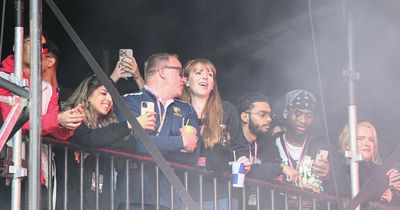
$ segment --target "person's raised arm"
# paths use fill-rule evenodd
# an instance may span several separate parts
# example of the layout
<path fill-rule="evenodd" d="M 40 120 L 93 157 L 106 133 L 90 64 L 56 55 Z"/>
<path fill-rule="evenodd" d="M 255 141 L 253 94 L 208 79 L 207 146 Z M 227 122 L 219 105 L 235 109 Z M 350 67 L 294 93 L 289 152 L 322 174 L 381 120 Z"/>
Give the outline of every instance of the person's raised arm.
<path fill-rule="evenodd" d="M 140 90 L 144 87 L 145 83 L 140 73 L 138 66 L 134 57 L 127 57 L 117 62 L 116 66 L 110 77 L 115 83 L 121 78 L 128 79 L 128 77 L 124 76 L 126 72 L 127 72 L 133 75 L 133 78 Z"/>

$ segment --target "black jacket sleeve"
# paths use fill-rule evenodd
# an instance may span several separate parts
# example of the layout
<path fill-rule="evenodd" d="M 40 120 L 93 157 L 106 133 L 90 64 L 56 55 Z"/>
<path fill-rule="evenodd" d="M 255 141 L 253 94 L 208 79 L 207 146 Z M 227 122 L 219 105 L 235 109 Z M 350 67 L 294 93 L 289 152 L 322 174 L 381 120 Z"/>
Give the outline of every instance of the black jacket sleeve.
<path fill-rule="evenodd" d="M 131 130 L 128 127 L 126 121 L 118 123 L 113 123 L 105 127 L 93 129 L 89 128 L 83 123 L 75 130 L 74 135 L 70 139 L 70 141 L 87 147 L 99 148 L 102 147 L 107 146 L 121 140 L 130 134 Z"/>
<path fill-rule="evenodd" d="M 258 148 L 259 157 L 261 161 L 261 164 L 253 164 L 249 176 L 255 178 L 261 179 L 267 181 L 271 181 L 278 176 L 282 174 L 281 164 L 281 160 L 278 149 L 275 144 L 275 139 L 270 137 L 269 135 L 263 135 L 258 141 Z"/>
<path fill-rule="evenodd" d="M 222 105 L 223 105 L 223 112 L 224 110 L 223 119 L 223 123 L 227 126 L 227 130 L 231 138 L 230 141 L 230 146 L 229 148 L 231 152 L 235 151 L 237 158 L 244 156 L 249 157 L 247 142 L 245 139 L 242 128 L 240 120 L 240 118 L 236 109 L 231 103 L 224 101 Z"/>

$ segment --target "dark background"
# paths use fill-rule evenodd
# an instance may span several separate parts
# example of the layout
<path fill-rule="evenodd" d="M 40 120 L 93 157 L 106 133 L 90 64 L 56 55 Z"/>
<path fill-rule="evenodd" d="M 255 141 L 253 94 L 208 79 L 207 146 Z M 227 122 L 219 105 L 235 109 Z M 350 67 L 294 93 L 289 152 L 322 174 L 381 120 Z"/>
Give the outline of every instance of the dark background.
<path fill-rule="evenodd" d="M 155 0 L 55 0 L 55 2 L 100 64 L 104 67 L 104 58 L 108 57 L 111 64 L 104 71 L 111 73 L 118 58 L 118 48 L 132 48 L 142 71 L 144 60 L 154 52 L 170 52 L 179 54 L 183 63 L 195 57 L 204 57 L 210 59 L 217 67 L 219 88 L 223 98 L 234 103 L 239 95 L 248 91 L 260 91 L 266 93 L 273 103 L 288 91 L 296 88 L 307 89 L 314 93 L 325 108 L 331 142 L 336 142 L 339 131 L 347 121 L 347 96 L 346 79 L 341 75 L 347 64 L 346 23 L 343 0 L 311 0 L 318 61 L 320 65 L 320 78 L 317 68 L 314 54 L 307 0 L 173 0 L 169 1 Z M 354 37 L 354 58 L 355 70 L 360 73 L 361 78 L 357 83 L 357 100 L 359 119 L 369 119 L 378 129 L 383 156 L 387 155 L 398 143 L 399 127 L 397 123 L 400 115 L 398 72 L 400 48 L 400 2 L 396 0 L 352 0 L 355 6 Z M 91 70 L 43 0 L 43 28 L 59 46 L 62 52 L 58 75 L 61 85 L 73 89 L 87 76 L 91 74 Z M 7 2 L 2 59 L 8 54 L 12 53 L 14 12 L 12 0 L 2 0 Z M 129 89 L 131 80 L 122 85 Z M 28 6 L 26 2 L 26 15 L 28 19 Z M 110 56 L 103 56 L 106 50 Z M 318 120 L 316 124 L 321 125 L 322 120 Z"/>

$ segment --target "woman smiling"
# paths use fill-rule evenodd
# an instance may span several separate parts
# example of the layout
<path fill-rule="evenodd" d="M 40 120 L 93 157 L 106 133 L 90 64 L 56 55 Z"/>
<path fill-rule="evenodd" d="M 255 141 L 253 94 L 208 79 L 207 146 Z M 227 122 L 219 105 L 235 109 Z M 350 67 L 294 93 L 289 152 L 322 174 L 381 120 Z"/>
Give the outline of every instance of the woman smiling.
<path fill-rule="evenodd" d="M 76 129 L 74 135 L 68 140 L 89 148 L 95 148 L 104 147 L 125 140 L 131 141 L 129 137 L 132 132 L 132 128 L 128 121 L 118 122 L 115 114 L 113 110 L 113 101 L 110 94 L 105 87 L 96 76 L 91 76 L 83 81 L 68 100 L 65 108 L 76 107 L 81 107 L 86 115 L 84 122 Z M 96 155 L 91 155 L 84 153 L 84 165 L 85 165 L 83 178 L 84 182 L 84 209 L 95 209 L 96 189 L 99 193 L 99 209 L 110 209 L 111 202 L 109 193 L 112 180 L 110 174 L 114 169 L 110 169 L 110 158 L 99 156 L 99 173 L 96 178 Z M 79 199 L 79 182 L 80 174 L 79 169 L 80 155 L 81 153 L 75 152 L 75 156 L 71 154 L 69 157 L 76 157 L 73 159 L 69 160 L 68 171 L 68 205 L 69 209 L 78 209 Z M 155 124 L 155 118 L 151 112 L 146 115 L 140 116 L 137 119 L 144 129 L 154 130 Z"/>

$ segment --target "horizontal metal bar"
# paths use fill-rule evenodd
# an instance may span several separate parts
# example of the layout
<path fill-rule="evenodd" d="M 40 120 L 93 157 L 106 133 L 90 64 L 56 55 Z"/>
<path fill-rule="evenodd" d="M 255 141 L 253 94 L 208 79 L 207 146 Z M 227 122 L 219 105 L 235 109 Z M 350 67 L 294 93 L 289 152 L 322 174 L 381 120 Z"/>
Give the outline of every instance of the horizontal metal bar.
<path fill-rule="evenodd" d="M 149 161 L 148 157 L 141 159 L 143 156 L 136 155 L 127 153 L 120 153 L 120 151 L 109 149 L 92 149 L 80 147 L 76 147 L 81 151 L 82 168 L 84 171 L 83 163 L 84 151 L 87 153 L 98 153 L 105 157 L 108 156 L 113 157 L 118 156 L 126 158 L 126 181 L 126 190 L 127 196 L 125 200 L 127 204 L 127 208 L 129 209 L 129 173 L 129 161 L 135 161 L 140 165 L 143 170 L 143 164 L 153 164 L 152 161 Z M 328 201 L 332 201 L 340 203 L 342 199 L 335 199 L 334 197 L 324 194 L 317 194 L 309 192 L 299 192 L 299 188 L 295 187 L 285 186 L 279 184 L 275 184 L 253 179 L 246 179 L 246 187 L 253 186 L 266 189 L 272 189 L 276 192 L 280 191 L 287 192 L 294 195 L 302 195 L 306 197 L 314 198 L 318 200 Z M 184 166 L 183 168 L 179 168 L 180 165 L 173 165 L 177 168 L 183 171 L 186 179 L 186 174 L 191 173 L 199 175 L 199 182 L 200 182 L 200 178 L 205 177 L 213 179 L 222 179 L 226 180 L 229 185 L 228 192 L 229 201 L 228 208 L 231 208 L 232 196 L 233 195 L 229 195 L 231 192 L 231 185 L 230 176 L 224 175 L 226 174 L 221 174 L 210 172 L 204 169 L 200 170 L 198 168 L 190 166 Z M 46 140 L 55 146 L 65 146 L 70 147 L 74 150 L 75 145 L 68 142 L 64 142 L 53 139 L 47 140 L 47 137 Z M 199 200 L 201 208 L 203 207 L 203 196 L 202 192 L 204 183 L 199 183 L 201 184 L 199 188 L 200 194 Z M 189 189 L 188 180 L 184 180 L 185 189 Z M 213 200 L 218 200 L 218 190 L 215 196 Z M 238 199 L 245 199 L 246 197 L 245 192 L 243 192 L 243 197 Z M 66 202 L 64 205 L 64 209 L 67 209 L 68 204 Z M 141 186 L 143 197 L 144 195 L 142 182 L 140 188 Z M 271 204 L 276 208 L 276 202 Z M 271 195 L 271 199 L 273 197 L 277 198 L 279 197 Z M 143 198 L 143 210 L 144 208 L 144 196 Z M 246 206 L 242 206 L 242 210 L 246 208 Z M 258 201 L 264 199 L 259 197 Z M 80 192 L 80 196 L 82 193 L 84 196 L 84 192 Z M 328 199 L 324 200 L 326 195 Z M 68 181 L 64 180 L 64 184 Z M 175 189 L 174 190 L 175 197 L 176 196 Z M 174 203 L 176 208 L 177 203 Z M 110 172 L 112 174 L 112 168 Z M 261 206 L 260 209 L 264 209 Z M 144 175 L 142 173 L 142 178 Z M 80 198 L 82 201 L 82 196 Z M 214 209 L 218 207 L 215 206 Z M 83 182 L 82 185 L 83 188 Z"/>
<path fill-rule="evenodd" d="M 24 88 L 17 85 L 1 77 L 0 78 L 0 87 L 1 87 L 9 91 L 13 94 L 24 98 L 29 99 L 29 91 Z"/>

